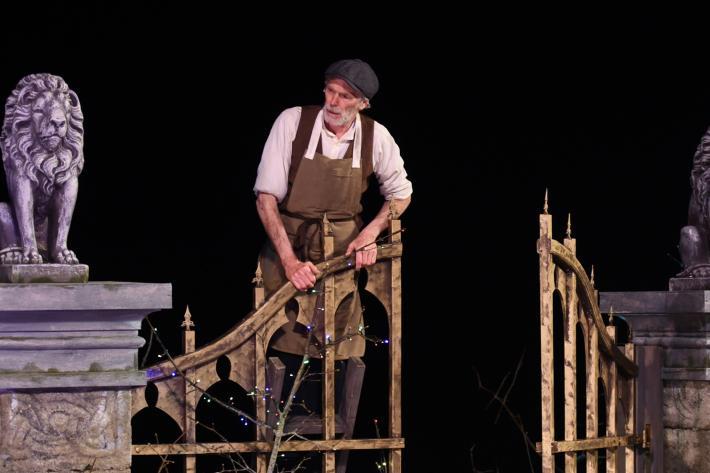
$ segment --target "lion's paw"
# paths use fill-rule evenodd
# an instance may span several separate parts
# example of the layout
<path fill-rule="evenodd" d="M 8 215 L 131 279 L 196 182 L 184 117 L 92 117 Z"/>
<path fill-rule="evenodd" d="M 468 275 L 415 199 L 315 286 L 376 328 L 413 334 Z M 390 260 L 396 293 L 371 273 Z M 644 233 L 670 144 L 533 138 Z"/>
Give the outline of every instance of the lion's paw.
<path fill-rule="evenodd" d="M 23 252 L 19 249 L 7 249 L 0 252 L 0 264 L 21 264 L 23 259 Z"/>
<path fill-rule="evenodd" d="M 22 253 L 22 259 L 21 264 L 42 264 L 43 260 L 37 249 L 31 248 L 33 249 L 25 249 Z"/>
<path fill-rule="evenodd" d="M 706 265 L 703 265 L 698 267 L 694 269 L 693 270 L 691 274 L 693 278 L 710 278 L 710 266 Z"/>
<path fill-rule="evenodd" d="M 63 250 L 59 250 L 54 254 L 53 259 L 56 263 L 61 264 L 79 264 L 79 261 L 74 252 L 70 250 L 66 249 L 61 249 Z"/>

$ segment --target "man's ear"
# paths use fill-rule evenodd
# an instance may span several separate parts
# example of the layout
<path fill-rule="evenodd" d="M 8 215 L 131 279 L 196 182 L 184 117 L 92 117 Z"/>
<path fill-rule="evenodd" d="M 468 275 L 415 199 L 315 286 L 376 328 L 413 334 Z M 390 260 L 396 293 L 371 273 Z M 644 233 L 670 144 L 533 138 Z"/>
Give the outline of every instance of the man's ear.
<path fill-rule="evenodd" d="M 370 104 L 368 99 L 362 99 L 359 105 L 358 106 L 358 110 L 361 111 L 370 107 Z"/>

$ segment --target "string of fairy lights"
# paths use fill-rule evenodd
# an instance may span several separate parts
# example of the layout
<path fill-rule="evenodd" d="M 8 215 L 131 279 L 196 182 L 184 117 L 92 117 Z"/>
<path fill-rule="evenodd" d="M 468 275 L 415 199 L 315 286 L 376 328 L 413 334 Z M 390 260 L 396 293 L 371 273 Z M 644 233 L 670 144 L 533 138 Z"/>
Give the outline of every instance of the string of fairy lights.
<path fill-rule="evenodd" d="M 167 359 L 174 369 L 169 373 L 171 377 L 181 376 L 195 389 L 201 393 L 201 400 L 209 404 L 213 402 L 217 405 L 235 413 L 239 416 L 239 421 L 242 427 L 249 428 L 251 424 L 266 427 L 273 429 L 274 427 L 258 420 L 236 407 L 234 396 L 230 396 L 227 403 L 209 393 L 207 389 L 197 385 L 202 381 L 198 378 L 192 381 L 179 368 L 158 334 L 158 329 L 152 325 L 150 319 L 146 316 L 146 321 L 150 328 L 151 342 L 154 337 L 163 351 L 157 355 L 158 359 Z M 356 332 L 348 333 L 334 340 L 326 333 L 326 342 L 319 351 L 322 358 L 327 346 L 337 344 L 345 340 L 351 340 L 356 336 L 362 337 L 368 342 L 372 343 L 376 346 L 389 344 L 389 340 L 365 335 L 367 326 L 360 324 Z M 265 401 L 273 401 L 271 388 L 267 386 L 262 390 L 257 386 L 246 394 L 253 398 L 261 397 Z M 383 455 L 382 461 L 376 461 L 375 465 L 381 473 L 388 473 L 388 464 Z M 374 421 L 377 437 L 380 438 L 378 421 L 375 417 Z M 282 414 L 282 408 L 277 407 L 274 415 L 279 419 Z M 302 365 L 310 365 L 310 359 L 306 355 L 302 361 Z M 316 325 L 308 325 L 307 329 L 311 333 L 317 329 Z M 320 373 L 308 373 L 304 376 L 304 380 L 311 376 L 318 376 Z M 267 407 L 266 414 L 271 413 L 271 409 Z M 289 373 L 289 377 L 295 377 L 294 373 Z M 298 397 L 294 395 L 292 400 L 296 401 Z M 280 400 L 280 405 L 284 404 L 285 400 Z M 198 420 L 195 425 L 203 425 Z M 360 311 L 365 312 L 364 304 Z M 281 423 L 277 420 L 276 427 Z M 314 294 L 318 291 L 310 291 Z"/>
<path fill-rule="evenodd" d="M 167 359 L 174 369 L 169 373 L 171 377 L 179 376 L 185 379 L 191 387 L 200 392 L 201 400 L 209 404 L 213 403 L 237 414 L 242 427 L 249 428 L 251 424 L 274 429 L 275 427 L 259 421 L 247 413 L 236 407 L 234 396 L 230 396 L 226 402 L 210 394 L 207 390 L 198 385 L 202 381 L 198 378 L 193 381 L 182 372 L 158 334 L 158 328 L 153 326 L 149 317 L 145 317 L 150 330 L 150 339 L 142 362 L 144 366 L 152 347 L 154 338 L 158 343 L 162 351 L 156 355 L 159 360 Z M 367 326 L 361 323 L 354 332 L 348 332 L 337 338 L 333 339 L 332 335 L 325 333 L 325 343 L 319 343 L 315 346 L 320 358 L 324 358 L 325 352 L 328 347 L 347 341 L 351 341 L 355 337 L 361 337 L 376 347 L 380 345 L 388 346 L 391 341 L 387 338 L 381 338 L 366 335 Z M 265 401 L 269 401 L 273 404 L 273 399 L 271 388 L 267 386 L 262 390 L 257 386 L 246 394 L 255 399 L 260 397 Z M 390 244 L 378 245 L 377 244 L 395 234 L 405 232 L 404 228 L 382 237 L 355 250 L 356 252 L 365 250 L 374 243 L 382 249 Z M 380 472 L 387 473 L 388 469 L 388 463 L 383 456 L 381 460 L 374 463 Z M 309 333 L 309 340 L 314 340 L 313 334 L 320 328 L 314 324 L 309 324 L 305 327 Z M 309 295 L 319 295 L 325 292 L 314 287 L 305 291 Z M 277 418 L 282 418 L 282 408 L 277 405 L 274 414 Z M 377 437 L 381 438 L 377 419 L 373 419 Z M 302 362 L 304 366 L 310 363 L 309 357 L 305 355 Z M 304 379 L 311 376 L 318 376 L 319 373 L 306 373 Z M 364 315 L 366 307 L 361 304 L 361 314 Z M 347 266 L 352 267 L 353 261 L 348 259 Z M 316 307 L 317 310 L 324 311 L 325 307 Z M 293 378 L 295 373 L 288 373 L 289 377 Z M 271 408 L 267 408 L 266 413 L 271 414 Z M 285 401 L 280 399 L 279 404 L 284 405 Z M 276 427 L 280 426 L 280 421 L 276 421 Z M 293 401 L 298 400 L 293 394 Z M 200 425 L 200 421 L 196 421 L 196 425 Z M 298 436 L 295 432 L 290 434 Z"/>

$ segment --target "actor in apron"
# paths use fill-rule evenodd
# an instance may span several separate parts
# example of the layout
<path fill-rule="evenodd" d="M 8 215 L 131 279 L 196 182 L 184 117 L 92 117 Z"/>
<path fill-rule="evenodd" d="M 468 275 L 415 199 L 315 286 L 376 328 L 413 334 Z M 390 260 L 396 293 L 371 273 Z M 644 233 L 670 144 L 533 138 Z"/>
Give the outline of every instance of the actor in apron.
<path fill-rule="evenodd" d="M 396 143 L 385 127 L 360 113 L 370 106 L 370 101 L 379 88 L 378 78 L 368 64 L 358 59 L 345 59 L 332 64 L 325 72 L 324 107 L 296 107 L 284 110 L 274 124 L 264 148 L 254 189 L 257 195 L 257 209 L 269 239 L 259 256 L 267 297 L 289 280 L 301 292 L 316 284 L 317 268 L 313 265 L 323 261 L 323 220 L 326 216 L 333 230 L 335 256 L 348 254 L 353 257 L 356 269 L 374 264 L 377 250 L 373 243 L 379 234 L 387 228 L 390 211 L 400 215 L 409 204 L 412 190 Z M 294 373 L 305 352 L 317 360 L 323 355 L 322 320 L 317 301 L 314 313 L 298 313 L 289 302 L 286 307 L 288 322 L 275 333 L 271 340 L 271 349 L 278 351 L 289 372 Z M 336 361 L 364 355 L 365 339 L 358 335 L 362 324 L 362 310 L 356 291 L 336 309 L 334 340 L 338 340 L 335 349 Z M 385 202 L 376 217 L 363 228 L 360 218 L 362 193 L 366 190 L 368 177 L 376 175 Z M 303 394 L 304 384 L 299 392 L 302 398 L 320 399 L 319 389 L 311 396 Z M 315 327 L 308 346 L 308 326 Z"/>

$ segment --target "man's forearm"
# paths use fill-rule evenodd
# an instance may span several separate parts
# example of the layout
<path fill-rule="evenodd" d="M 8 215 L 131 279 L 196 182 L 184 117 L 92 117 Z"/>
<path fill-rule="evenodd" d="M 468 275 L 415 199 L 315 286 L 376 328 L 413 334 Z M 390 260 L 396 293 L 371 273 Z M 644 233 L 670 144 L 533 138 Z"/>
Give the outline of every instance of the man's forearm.
<path fill-rule="evenodd" d="M 292 248 L 279 213 L 277 200 L 275 196 L 267 193 L 259 193 L 257 197 L 257 211 L 267 234 L 271 241 L 284 267 L 289 262 L 298 260 Z"/>
<path fill-rule="evenodd" d="M 373 220 L 363 229 L 361 233 L 369 234 L 373 242 L 376 239 L 378 235 L 388 227 L 390 218 L 390 213 L 394 213 L 394 218 L 398 218 L 402 215 L 409 205 L 411 201 L 411 197 L 404 199 L 394 199 L 385 202 L 380 210 Z"/>

